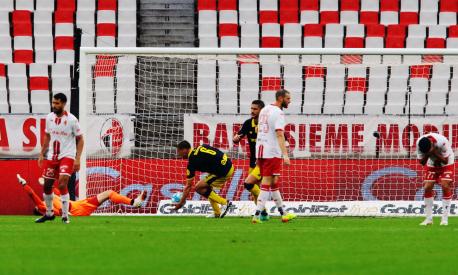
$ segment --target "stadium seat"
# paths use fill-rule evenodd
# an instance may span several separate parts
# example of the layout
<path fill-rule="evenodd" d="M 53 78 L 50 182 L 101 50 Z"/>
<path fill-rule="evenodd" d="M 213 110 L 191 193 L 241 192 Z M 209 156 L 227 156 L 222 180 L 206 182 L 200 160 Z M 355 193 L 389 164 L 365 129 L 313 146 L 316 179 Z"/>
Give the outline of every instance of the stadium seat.
<path fill-rule="evenodd" d="M 237 113 L 237 93 L 234 88 L 237 87 L 238 70 L 236 62 L 232 61 L 218 61 L 218 65 L 219 79 L 218 84 L 219 106 L 219 113 L 228 114 L 232 114 Z"/>
<path fill-rule="evenodd" d="M 458 68 L 456 67 L 457 66 L 453 67 L 454 72 L 454 76 L 451 80 L 451 85 L 448 99 L 448 103 L 445 109 L 445 113 L 449 115 L 458 115 L 458 77 L 454 71 Z"/>
<path fill-rule="evenodd" d="M 344 47 L 347 48 L 364 48 L 364 43 L 365 29 L 364 25 L 358 24 L 351 24 L 353 25 L 348 25 L 346 28 L 346 36 L 344 42 Z"/>
<path fill-rule="evenodd" d="M 293 99 L 291 103 L 288 108 L 287 113 L 294 114 L 300 114 L 302 106 L 302 92 L 303 88 L 302 83 L 303 67 L 300 65 L 290 65 L 288 64 L 284 66 L 283 80 L 284 82 L 284 88 L 290 92 Z"/>
<path fill-rule="evenodd" d="M 349 67 L 347 75 L 346 84 L 344 114 L 362 114 L 363 112 L 364 100 L 365 94 L 367 90 L 366 69 L 365 67 Z"/>
<path fill-rule="evenodd" d="M 321 114 L 322 112 L 323 99 L 324 87 L 324 83 L 325 69 L 322 67 L 312 66 L 308 66 L 304 68 L 305 86 L 304 98 L 303 113 L 306 114 Z"/>
<path fill-rule="evenodd" d="M 50 93 L 49 78 L 48 65 L 42 64 L 30 64 L 29 69 L 29 76 L 30 74 L 29 82 L 30 100 L 32 113 L 49 113 L 51 109 L 50 100 Z"/>
<path fill-rule="evenodd" d="M 380 0 L 380 24 L 387 25 L 394 25 L 399 23 L 399 1 L 397 0 Z"/>
<path fill-rule="evenodd" d="M 450 67 L 448 64 L 437 64 L 433 65 L 431 78 L 430 83 L 430 89 L 427 95 L 427 103 L 425 111 L 425 115 L 440 115 L 444 114 L 444 108 L 446 104 L 447 95 L 449 90 L 449 82 L 451 74 Z"/>
<path fill-rule="evenodd" d="M 385 105 L 385 95 L 387 91 L 388 76 L 387 71 L 387 67 L 383 66 L 379 66 L 375 67 L 371 67 L 370 69 L 368 81 L 368 88 L 366 94 L 366 103 L 364 109 L 364 114 L 383 114 L 383 109 Z"/>
<path fill-rule="evenodd" d="M 447 48 L 458 48 L 458 25 L 453 25 L 448 28 L 448 36 L 446 40 L 446 44 Z"/>
<path fill-rule="evenodd" d="M 101 77 L 95 77 L 95 86 L 94 90 L 95 94 L 95 105 L 96 113 L 114 113 L 114 78 L 109 76 L 105 77 L 99 76 Z"/>
<path fill-rule="evenodd" d="M 51 68 L 52 86 L 52 92 L 53 94 L 60 93 L 64 93 L 67 97 L 67 106 L 70 106 L 71 102 L 71 74 L 70 70 L 71 66 L 68 64 L 52 64 Z M 91 108 L 88 110 L 92 110 L 92 106 Z"/>
<path fill-rule="evenodd" d="M 66 11 L 75 12 L 76 10 L 76 0 L 56 0 L 56 9 L 54 10 L 62 11 Z M 100 2 L 102 2 L 107 0 L 103 0 Z"/>
<path fill-rule="evenodd" d="M 245 25 L 241 25 L 241 47 L 244 48 L 258 48 L 259 46 L 259 25 L 257 24 L 243 24 Z"/>
<path fill-rule="evenodd" d="M 35 10 L 34 5 L 34 1 L 24 0 L 15 0 L 15 10 L 27 10 L 33 12 Z"/>
<path fill-rule="evenodd" d="M 299 21 L 299 15 L 298 0 L 283 0 L 285 1 L 280 1 L 279 18 L 281 26 L 282 25 L 289 23 L 298 23 Z"/>
<path fill-rule="evenodd" d="M 276 0 L 264 0 L 259 2 L 259 24 L 261 25 L 267 23 L 278 23 L 278 4 Z"/>
<path fill-rule="evenodd" d="M 6 73 L 6 68 L 5 64 L 0 64 L 0 114 L 5 114 L 9 113 L 8 94 L 7 88 Z"/>
<path fill-rule="evenodd" d="M 82 31 L 81 46 L 86 47 L 93 47 L 95 44 L 95 15 L 94 11 L 80 10 L 78 9 L 77 13 L 76 14 L 76 21 L 77 27 L 82 29 Z"/>
<path fill-rule="evenodd" d="M 261 46 L 263 48 L 277 48 L 281 47 L 280 28 L 280 24 L 275 24 L 267 23 L 262 25 L 262 29 Z"/>
<path fill-rule="evenodd" d="M 14 9 L 14 0 L 3 0 L 2 3 L 2 5 L 0 7 L 0 11 L 4 11 L 6 12 L 13 11 Z"/>
<path fill-rule="evenodd" d="M 429 78 L 431 75 L 431 65 L 420 65 L 416 66 L 410 66 L 410 77 L 409 84 L 411 92 L 411 100 L 410 98 L 411 106 L 411 113 L 420 115 L 424 114 L 424 108 L 426 104 L 426 93 L 428 92 Z"/>
<path fill-rule="evenodd" d="M 374 24 L 378 24 L 380 23 L 379 14 L 379 1 L 367 0 L 361 0 L 361 6 L 359 23 L 362 24 L 367 25 Z"/>
<path fill-rule="evenodd" d="M 325 48 L 339 48 L 343 47 L 344 26 L 339 24 L 327 24 L 325 27 L 326 32 L 325 30 L 326 36 L 325 34 L 324 42 Z M 340 64 L 340 56 L 338 55 L 326 55 L 322 56 L 322 63 L 336 64 Z"/>
<path fill-rule="evenodd" d="M 457 23 L 458 2 L 455 0 L 440 0 L 439 7 L 439 24 L 442 25 L 456 25 Z"/>
<path fill-rule="evenodd" d="M 28 89 L 26 68 L 26 64 L 9 64 L 7 68 L 8 70 L 9 99 L 9 102 L 11 106 L 11 113 L 30 113 L 28 98 Z"/>
<path fill-rule="evenodd" d="M 137 9 L 137 1 L 125 0 L 118 0 L 118 11 L 136 11 Z"/>
<path fill-rule="evenodd" d="M 323 34 L 324 36 L 323 26 L 320 24 L 308 24 L 304 26 L 304 34 L 303 47 L 306 48 L 322 48 L 323 46 Z M 306 64 L 319 64 L 321 58 L 318 54 L 313 56 L 304 56 L 302 61 Z"/>
<path fill-rule="evenodd" d="M 402 25 L 418 24 L 419 16 L 418 18 L 419 8 L 419 2 L 417 1 L 400 1 L 400 16 L 399 23 Z"/>
<path fill-rule="evenodd" d="M 339 1 L 337 0 L 321 0 L 320 3 L 320 23 L 323 24 L 336 24 L 340 22 L 339 15 Z"/>
<path fill-rule="evenodd" d="M 116 101 L 117 113 L 135 113 L 135 64 L 118 64 L 116 70 L 116 86 L 117 90 L 116 95 Z"/>
<path fill-rule="evenodd" d="M 327 66 L 325 97 L 323 109 L 323 114 L 342 114 L 344 102 L 345 78 L 345 67 L 341 66 L 332 66 L 328 67 Z"/>
<path fill-rule="evenodd" d="M 283 26 L 283 48 L 301 48 L 302 46 L 302 26 L 299 24 L 294 24 L 288 23 Z"/>
<path fill-rule="evenodd" d="M 319 1 L 317 0 L 300 0 L 300 14 L 301 12 L 300 19 L 301 25 L 310 24 L 317 24 L 320 22 L 319 19 Z"/>
<path fill-rule="evenodd" d="M 391 66 L 391 71 L 389 77 L 389 88 L 387 94 L 387 102 L 385 108 L 385 114 L 404 114 L 404 108 L 406 104 L 406 95 L 409 73 L 409 67 L 404 65 L 399 65 L 395 66 Z"/>
<path fill-rule="evenodd" d="M 93 15 L 95 11 L 95 6 L 96 0 L 78 0 L 78 7 L 77 12 L 82 11 L 92 11 Z M 126 1 L 120 1 L 120 9 L 118 10 L 126 10 L 127 8 L 123 6 L 123 8 L 121 8 L 121 2 L 123 3 Z M 130 1 L 128 2 L 135 3 L 135 1 L 134 1 Z"/>
<path fill-rule="evenodd" d="M 359 1 L 347 0 L 344 0 L 340 1 L 340 23 L 343 24 L 358 24 L 359 20 L 359 15 L 360 5 Z"/>
<path fill-rule="evenodd" d="M 250 114 L 250 106 L 252 101 L 259 98 L 259 64 L 255 63 L 242 63 L 240 66 L 240 113 L 245 114 Z"/>
<path fill-rule="evenodd" d="M 281 69 L 279 64 L 263 64 L 262 67 L 261 91 L 261 99 L 267 103 L 275 101 L 275 92 L 281 88 Z"/>
<path fill-rule="evenodd" d="M 199 60 L 197 69 L 197 87 L 198 91 L 197 96 L 197 108 L 199 113 L 217 113 L 216 94 L 216 61 L 212 60 L 206 61 Z"/>
<path fill-rule="evenodd" d="M 73 37 L 69 36 L 63 36 L 61 37 L 56 37 L 54 42 L 56 55 L 56 63 L 60 63 L 73 64 L 74 62 L 74 42 Z"/>
<path fill-rule="evenodd" d="M 239 0 L 239 22 L 241 25 L 246 24 L 257 24 L 258 22 L 258 18 L 257 1 L 247 0 Z"/>

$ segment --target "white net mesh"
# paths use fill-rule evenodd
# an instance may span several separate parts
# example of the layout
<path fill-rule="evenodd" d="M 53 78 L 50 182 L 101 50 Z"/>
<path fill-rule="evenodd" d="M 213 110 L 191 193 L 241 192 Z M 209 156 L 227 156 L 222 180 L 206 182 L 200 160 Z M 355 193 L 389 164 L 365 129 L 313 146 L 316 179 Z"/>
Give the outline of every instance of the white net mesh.
<path fill-rule="evenodd" d="M 174 146 L 184 138 L 196 146 L 205 142 L 228 153 L 235 163 L 236 171 L 231 181 L 219 192 L 230 200 L 245 201 L 250 199 L 248 191 L 244 190 L 243 183 L 249 168 L 247 139 L 238 144 L 233 144 L 232 137 L 249 117 L 251 102 L 256 98 L 271 104 L 276 90 L 283 88 L 291 92 L 292 102 L 286 113 L 286 132 L 293 165 L 282 170 L 281 189 L 285 202 L 388 201 L 422 201 L 422 168 L 415 159 L 415 141 L 421 134 L 432 131 L 445 135 L 451 141 L 454 151 L 458 146 L 458 67 L 452 57 L 388 55 L 383 56 L 339 55 L 308 56 L 287 55 L 111 55 L 104 57 L 89 55 L 87 92 L 89 101 L 87 121 L 88 131 L 99 131 L 100 141 L 88 140 L 87 169 L 87 196 L 92 196 L 103 190 L 112 189 L 132 197 L 142 190 L 148 190 L 147 206 L 138 209 L 106 203 L 99 211 L 106 213 L 157 213 L 160 200 L 169 199 L 173 193 L 182 189 L 185 178 L 186 161 L 178 160 Z M 192 190 L 190 198 L 194 201 L 205 200 Z"/>

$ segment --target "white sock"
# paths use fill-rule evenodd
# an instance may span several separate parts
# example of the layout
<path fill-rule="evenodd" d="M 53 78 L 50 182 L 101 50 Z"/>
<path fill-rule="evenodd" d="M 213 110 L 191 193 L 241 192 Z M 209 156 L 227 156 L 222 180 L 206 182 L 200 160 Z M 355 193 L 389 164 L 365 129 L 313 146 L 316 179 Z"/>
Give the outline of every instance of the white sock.
<path fill-rule="evenodd" d="M 281 194 L 279 190 L 275 190 L 277 191 L 272 191 L 272 198 L 274 201 L 277 207 L 277 208 L 281 215 L 284 215 L 283 208 L 283 203 Z"/>
<path fill-rule="evenodd" d="M 53 193 L 49 194 L 49 195 L 44 193 L 43 196 L 45 202 L 46 208 L 46 215 L 48 216 L 52 216 L 54 214 L 53 211 Z"/>
<path fill-rule="evenodd" d="M 442 202 L 442 207 L 443 209 L 442 220 L 447 221 L 448 221 L 448 218 L 450 210 L 451 199 L 443 199 Z"/>
<path fill-rule="evenodd" d="M 426 208 L 425 209 L 426 218 L 431 220 L 432 218 L 432 211 L 433 201 L 433 197 L 429 197 L 431 198 L 424 198 Z"/>
<path fill-rule="evenodd" d="M 61 195 L 62 209 L 62 217 L 67 217 L 68 219 L 69 205 L 69 195 L 68 193 L 64 195 Z"/>
<path fill-rule="evenodd" d="M 258 215 L 265 209 L 265 205 L 267 201 L 268 201 L 270 196 L 270 192 L 269 191 L 261 190 L 257 200 L 256 211 L 256 216 L 260 216 Z"/>

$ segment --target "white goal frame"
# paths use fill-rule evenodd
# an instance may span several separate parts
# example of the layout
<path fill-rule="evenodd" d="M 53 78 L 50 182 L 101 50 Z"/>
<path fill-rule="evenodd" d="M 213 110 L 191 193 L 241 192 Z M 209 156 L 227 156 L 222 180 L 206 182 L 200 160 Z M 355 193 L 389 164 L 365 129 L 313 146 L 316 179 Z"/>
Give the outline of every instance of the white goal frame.
<path fill-rule="evenodd" d="M 458 49 L 438 49 L 412 48 L 408 49 L 404 48 L 400 49 L 376 48 L 158 48 L 146 47 L 142 48 L 134 47 L 82 47 L 80 50 L 80 64 L 79 68 L 80 72 L 79 87 L 79 119 L 82 132 L 87 134 L 87 120 L 88 116 L 87 103 L 89 80 L 87 73 L 88 65 L 88 55 L 95 55 L 97 54 L 110 55 L 134 54 L 147 56 L 150 55 L 249 55 L 382 55 L 380 56 L 389 55 L 429 55 L 454 56 L 458 58 Z M 86 148 L 84 148 L 81 157 L 82 159 L 79 174 L 79 198 L 82 199 L 86 197 Z"/>

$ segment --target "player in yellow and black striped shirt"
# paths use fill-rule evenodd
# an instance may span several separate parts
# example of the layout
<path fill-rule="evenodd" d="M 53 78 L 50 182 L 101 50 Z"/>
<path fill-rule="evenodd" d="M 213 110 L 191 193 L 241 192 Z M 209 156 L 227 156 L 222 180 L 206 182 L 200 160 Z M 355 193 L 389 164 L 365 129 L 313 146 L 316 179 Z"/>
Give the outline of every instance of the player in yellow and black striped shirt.
<path fill-rule="evenodd" d="M 221 189 L 228 179 L 230 179 L 234 171 L 234 167 L 230 158 L 224 153 L 218 149 L 208 145 L 204 144 L 195 148 L 191 148 L 190 142 L 183 141 L 178 144 L 177 149 L 179 156 L 185 159 L 188 159 L 187 172 L 187 179 L 185 189 L 184 187 L 182 198 L 175 208 L 177 210 L 184 205 L 192 187 L 196 171 L 205 172 L 209 174 L 206 177 L 198 182 L 195 187 L 196 192 L 208 199 L 214 211 L 214 216 L 223 218 L 231 205 L 231 202 L 221 197 L 213 191 L 213 188 Z M 220 209 L 219 204 L 220 204 L 224 207 Z"/>
<path fill-rule="evenodd" d="M 248 172 L 248 176 L 245 180 L 244 185 L 247 190 L 252 194 L 254 202 L 257 203 L 257 198 L 260 192 L 259 185 L 261 181 L 261 176 L 259 167 L 256 164 L 256 145 L 258 120 L 259 114 L 261 110 L 265 105 L 263 101 L 259 100 L 254 100 L 251 105 L 251 118 L 245 121 L 242 127 L 238 133 L 234 135 L 233 140 L 234 143 L 238 143 L 242 138 L 246 136 L 249 144 L 250 152 L 250 167 Z M 267 212 L 264 211 L 262 214 L 263 220 L 267 220 Z"/>

